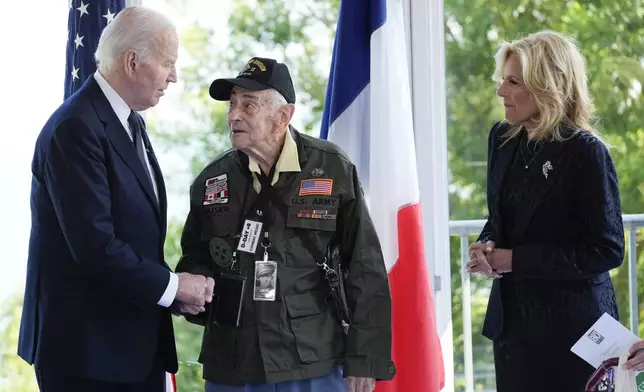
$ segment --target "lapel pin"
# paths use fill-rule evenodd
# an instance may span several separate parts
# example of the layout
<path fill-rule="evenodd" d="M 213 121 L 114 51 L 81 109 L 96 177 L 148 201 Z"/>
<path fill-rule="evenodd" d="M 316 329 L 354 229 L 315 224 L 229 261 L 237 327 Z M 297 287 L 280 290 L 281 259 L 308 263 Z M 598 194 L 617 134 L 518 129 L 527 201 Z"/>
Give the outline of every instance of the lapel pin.
<path fill-rule="evenodd" d="M 320 177 L 324 175 L 324 170 L 321 168 L 316 168 L 312 170 L 311 175 L 314 177 Z"/>
<path fill-rule="evenodd" d="M 545 178 L 547 179 L 548 177 L 548 172 L 554 169 L 553 168 L 553 167 L 550 160 L 549 162 L 549 160 L 545 162 L 542 167 L 542 172 Z"/>

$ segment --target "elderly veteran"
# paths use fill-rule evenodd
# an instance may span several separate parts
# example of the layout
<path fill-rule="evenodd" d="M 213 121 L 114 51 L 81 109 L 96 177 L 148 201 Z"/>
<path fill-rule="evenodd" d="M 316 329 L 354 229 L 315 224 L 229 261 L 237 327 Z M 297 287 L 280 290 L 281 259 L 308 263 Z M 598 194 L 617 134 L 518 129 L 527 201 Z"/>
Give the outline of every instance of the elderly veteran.
<path fill-rule="evenodd" d="M 190 321 L 206 325 L 200 358 L 207 391 L 372 391 L 376 380 L 391 380 L 396 371 L 391 358 L 391 301 L 387 275 L 378 238 L 367 209 L 355 166 L 335 144 L 299 133 L 290 124 L 295 108 L 295 92 L 287 66 L 272 59 L 251 58 L 236 78 L 214 80 L 209 93 L 216 100 L 229 101 L 228 121 L 233 148 L 213 160 L 197 177 L 190 189 L 190 210 L 182 236 L 182 257 L 176 270 L 201 274 L 215 278 L 215 298 L 209 310 L 198 317 L 186 316 Z M 347 304 L 352 317 L 345 336 L 322 267 L 329 244 L 337 244 L 348 272 L 344 278 Z M 274 285 L 273 291 L 262 289 Z"/>

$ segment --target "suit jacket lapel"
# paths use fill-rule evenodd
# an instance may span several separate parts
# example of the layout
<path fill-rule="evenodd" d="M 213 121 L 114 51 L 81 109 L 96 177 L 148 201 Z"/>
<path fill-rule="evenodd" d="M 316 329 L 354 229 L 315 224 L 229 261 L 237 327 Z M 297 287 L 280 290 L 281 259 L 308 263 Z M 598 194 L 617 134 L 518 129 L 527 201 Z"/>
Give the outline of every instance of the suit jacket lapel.
<path fill-rule="evenodd" d="M 499 135 L 498 139 L 493 145 L 495 158 L 491 160 L 491 167 L 489 173 L 488 183 L 490 203 L 490 209 L 489 213 L 498 242 L 497 247 L 502 245 L 504 232 L 502 226 L 502 217 L 500 213 L 501 209 L 501 194 L 506 175 L 514 158 L 519 142 L 518 136 L 507 141 Z"/>
<path fill-rule="evenodd" d="M 99 118 L 105 125 L 105 131 L 116 152 L 120 155 L 124 162 L 133 173 L 157 213 L 157 217 L 161 220 L 159 208 L 153 187 L 143 165 L 138 156 L 132 142 L 112 108 L 102 91 L 91 75 L 91 87 L 89 96 L 97 112 Z"/>
<path fill-rule="evenodd" d="M 147 132 L 143 132 L 144 144 L 154 173 L 153 173 L 157 186 L 160 214 L 164 236 L 165 234 L 167 223 L 167 197 L 165 184 L 161 170 L 161 169 L 150 141 L 148 137 Z"/>

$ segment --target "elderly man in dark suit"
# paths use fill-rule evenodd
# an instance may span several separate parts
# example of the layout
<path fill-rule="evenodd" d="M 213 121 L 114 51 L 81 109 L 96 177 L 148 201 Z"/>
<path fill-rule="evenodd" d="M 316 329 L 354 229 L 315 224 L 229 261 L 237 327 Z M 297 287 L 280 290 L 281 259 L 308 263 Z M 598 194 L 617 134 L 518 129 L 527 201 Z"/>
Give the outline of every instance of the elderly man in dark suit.
<path fill-rule="evenodd" d="M 31 194 L 32 222 L 25 296 L 18 351 L 23 360 L 34 365 L 40 389 L 45 392 L 106 391 L 160 392 L 164 390 L 165 371 L 176 372 L 177 362 L 170 308 L 197 314 L 211 298 L 214 282 L 199 275 L 173 274 L 164 260 L 163 248 L 166 231 L 166 196 L 162 175 L 140 115 L 136 113 L 156 105 L 169 84 L 177 81 L 175 66 L 178 49 L 177 33 L 168 19 L 159 13 L 140 7 L 123 9 L 103 31 L 96 54 L 99 69 L 80 89 L 57 109 L 46 123 L 37 140 L 32 166 L 33 177 Z"/>

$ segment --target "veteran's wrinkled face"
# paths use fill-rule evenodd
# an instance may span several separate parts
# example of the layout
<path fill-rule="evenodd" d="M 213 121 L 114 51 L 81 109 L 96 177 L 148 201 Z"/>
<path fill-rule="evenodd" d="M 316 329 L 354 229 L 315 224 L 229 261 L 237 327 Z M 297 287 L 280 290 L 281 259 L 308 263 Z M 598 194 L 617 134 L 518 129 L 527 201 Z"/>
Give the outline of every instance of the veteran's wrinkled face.
<path fill-rule="evenodd" d="M 511 124 L 527 126 L 533 117 L 537 115 L 539 111 L 533 94 L 524 83 L 521 64 L 517 55 L 513 54 L 508 57 L 504 66 L 503 73 L 503 80 L 497 91 L 497 95 L 503 98 L 505 110 L 505 120 Z"/>
<path fill-rule="evenodd" d="M 272 145 L 276 126 L 279 121 L 275 106 L 269 99 L 269 90 L 254 91 L 235 86 L 232 90 L 229 104 L 228 119 L 231 140 L 234 148 L 244 151 L 249 151 L 262 149 L 262 145 Z"/>

